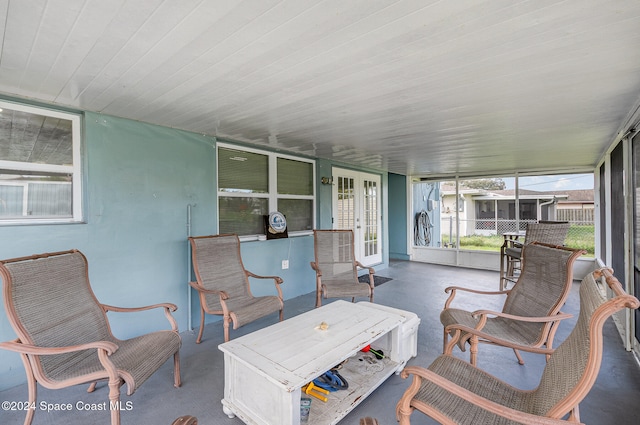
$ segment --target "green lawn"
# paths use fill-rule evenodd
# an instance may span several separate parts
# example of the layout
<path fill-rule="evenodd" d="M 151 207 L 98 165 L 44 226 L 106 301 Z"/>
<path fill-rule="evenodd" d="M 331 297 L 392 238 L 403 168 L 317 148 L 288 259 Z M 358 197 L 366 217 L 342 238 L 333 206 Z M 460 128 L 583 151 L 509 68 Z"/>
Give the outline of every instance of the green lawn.
<path fill-rule="evenodd" d="M 583 249 L 587 251 L 586 256 L 594 256 L 595 250 L 594 230 L 594 225 L 572 225 L 569 230 L 565 243 L 566 246 L 573 248 Z M 460 247 L 464 249 L 468 249 L 490 251 L 499 251 L 504 239 L 501 235 L 484 236 L 482 235 L 472 235 L 460 238 Z M 449 241 L 449 235 L 442 235 L 442 241 Z"/>

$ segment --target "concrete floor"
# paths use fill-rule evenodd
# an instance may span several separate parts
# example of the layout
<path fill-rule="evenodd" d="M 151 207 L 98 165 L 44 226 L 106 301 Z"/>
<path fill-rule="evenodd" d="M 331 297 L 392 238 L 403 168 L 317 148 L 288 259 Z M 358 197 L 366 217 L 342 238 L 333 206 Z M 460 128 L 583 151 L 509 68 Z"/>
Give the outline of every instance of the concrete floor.
<path fill-rule="evenodd" d="M 140 424 L 169 425 L 178 416 L 189 414 L 197 417 L 201 425 L 239 425 L 243 423 L 239 418 L 230 419 L 223 413 L 220 401 L 223 397 L 224 366 L 222 353 L 216 348 L 222 341 L 222 327 L 219 321 L 206 326 L 203 343 L 195 345 L 195 332 L 183 332 L 183 345 L 181 351 L 182 387 L 176 390 L 172 385 L 172 362 L 168 362 L 132 396 L 122 395 L 123 403 L 130 402 L 131 410 L 122 412 L 122 424 Z M 444 288 L 451 285 L 468 286 L 488 290 L 497 290 L 499 275 L 495 272 L 398 261 L 378 274 L 394 279 L 376 288 L 376 302 L 414 312 L 421 318 L 418 336 L 418 356 L 410 361 L 411 365 L 427 366 L 442 352 L 442 328 L 438 317 L 446 297 Z M 606 333 L 603 364 L 594 387 L 580 406 L 582 421 L 590 425 L 636 425 L 640 416 L 640 368 L 633 355 L 625 351 L 611 318 L 604 328 Z M 53 424 L 77 425 L 96 424 L 109 424 L 109 412 L 77 411 L 77 402 L 101 403 L 107 400 L 108 389 L 101 383 L 93 394 L 87 394 L 85 385 L 58 390 L 38 389 L 38 408 L 32 425 Z M 526 365 L 518 365 L 512 351 L 505 348 L 481 345 L 478 366 L 520 388 L 533 388 L 537 385 L 541 371 L 545 363 L 543 356 L 523 353 Z M 381 425 L 395 425 L 395 405 L 410 382 L 393 375 L 339 423 L 343 425 L 358 425 L 360 417 L 369 416 L 377 417 Z M 285 301 L 285 318 L 289 318 L 313 308 L 315 293 Z M 26 384 L 0 392 L 0 401 L 25 401 L 27 396 Z M 230 333 L 233 338 L 277 322 L 275 314 Z M 467 308 L 499 308 L 500 304 L 481 302 L 477 296 L 456 299 Z M 24 419 L 23 412 L 0 411 L 0 425 L 21 424 Z M 70 412 L 58 411 L 47 412 L 40 409 L 41 403 L 71 403 L 74 408 Z M 578 283 L 575 284 L 564 311 L 576 314 L 578 304 L 577 293 Z M 569 333 L 575 321 L 571 319 L 560 326 L 556 339 L 558 344 Z M 434 424 L 435 422 L 416 411 L 412 416 L 412 425 Z M 467 358 L 469 354 L 456 351 L 456 355 Z M 256 397 L 260 397 L 261 388 L 255 388 Z"/>

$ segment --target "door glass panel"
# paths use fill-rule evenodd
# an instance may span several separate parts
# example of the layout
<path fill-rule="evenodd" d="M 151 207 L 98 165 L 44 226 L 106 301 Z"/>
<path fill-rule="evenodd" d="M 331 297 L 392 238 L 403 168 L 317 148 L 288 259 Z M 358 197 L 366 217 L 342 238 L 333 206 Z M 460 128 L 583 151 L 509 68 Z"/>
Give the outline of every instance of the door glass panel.
<path fill-rule="evenodd" d="M 364 198 L 364 207 L 363 216 L 365 256 L 376 255 L 378 252 L 377 215 L 378 217 L 377 206 L 377 185 L 375 181 L 363 180 Z"/>
<path fill-rule="evenodd" d="M 354 232 L 354 245 L 356 258 L 365 265 L 372 265 L 382 262 L 380 202 L 380 192 L 381 181 L 379 176 L 372 174 L 334 168 L 332 173 L 334 181 L 332 195 L 333 229 L 348 229 Z"/>
<path fill-rule="evenodd" d="M 354 229 L 355 212 L 354 209 L 355 205 L 354 200 L 355 195 L 354 190 L 354 179 L 347 177 L 338 177 L 338 185 L 337 214 L 335 228 L 340 229 Z"/>

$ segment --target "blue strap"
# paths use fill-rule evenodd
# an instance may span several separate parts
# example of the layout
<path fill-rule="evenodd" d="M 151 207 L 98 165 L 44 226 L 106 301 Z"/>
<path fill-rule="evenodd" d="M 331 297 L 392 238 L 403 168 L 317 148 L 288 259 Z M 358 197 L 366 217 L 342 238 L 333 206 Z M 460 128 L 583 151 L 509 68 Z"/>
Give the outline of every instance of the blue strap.
<path fill-rule="evenodd" d="M 337 372 L 328 371 L 324 373 L 324 374 L 313 380 L 314 385 L 329 391 L 332 392 L 342 389 L 347 389 L 348 385 L 347 381 Z"/>

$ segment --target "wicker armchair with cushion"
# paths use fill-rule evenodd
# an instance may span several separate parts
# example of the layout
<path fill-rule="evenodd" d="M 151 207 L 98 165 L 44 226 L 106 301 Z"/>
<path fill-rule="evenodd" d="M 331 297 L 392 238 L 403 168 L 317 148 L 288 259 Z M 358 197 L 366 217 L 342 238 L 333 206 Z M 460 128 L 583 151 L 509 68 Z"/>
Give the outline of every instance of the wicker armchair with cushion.
<path fill-rule="evenodd" d="M 534 390 L 520 390 L 452 355 L 450 350 L 437 358 L 427 369 L 419 367 L 406 367 L 400 376 L 413 375 L 413 380 L 395 408 L 401 425 L 409 425 L 412 412 L 416 409 L 444 424 L 502 424 L 547 424 L 580 423 L 579 404 L 590 391 L 598 375 L 603 353 L 603 326 L 606 319 L 613 314 L 625 308 L 635 309 L 640 306 L 638 299 L 625 293 L 617 279 L 613 277 L 610 269 L 601 269 L 586 275 L 580 286 L 580 312 L 576 325 L 571 333 L 555 351 L 541 348 L 536 351 L 551 355 L 544 369 L 539 385 Z M 607 298 L 605 289 L 607 285 L 613 292 L 613 298 Z M 562 419 L 569 413 L 567 421 Z"/>
<path fill-rule="evenodd" d="M 197 282 L 190 282 L 191 286 L 199 292 L 201 311 L 200 328 L 196 343 L 201 342 L 204 329 L 205 313 L 223 316 L 224 338 L 225 342 L 229 341 L 229 326 L 232 321 L 234 329 L 270 314 L 279 311 L 279 321 L 283 320 L 283 297 L 280 285 L 283 281 L 279 276 L 262 276 L 251 273 L 245 269 L 241 258 L 240 241 L 236 234 L 224 234 L 207 236 L 189 237 L 192 249 L 192 262 Z M 253 297 L 248 277 L 273 280 L 278 295 Z"/>
<path fill-rule="evenodd" d="M 97 380 L 108 380 L 110 406 L 119 405 L 121 386 L 126 382 L 128 389 L 127 394 L 131 395 L 161 366 L 173 355 L 174 361 L 174 386 L 180 387 L 179 349 L 181 345 L 177 324 L 170 312 L 176 310 L 176 306 L 168 303 L 136 308 L 120 308 L 99 303 L 90 287 L 87 260 L 81 252 L 74 250 L 0 261 L 0 272 L 3 282 L 4 303 L 7 315 L 18 338 L 13 341 L 0 343 L 0 347 L 20 354 L 26 370 L 30 405 L 36 406 L 37 382 L 46 388 L 57 389 L 90 382 L 89 391 L 94 391 Z M 116 339 L 111 332 L 106 315 L 107 311 L 120 312 L 132 312 L 152 309 L 161 307 L 171 326 L 171 330 L 159 331 L 125 340 Z M 112 408 L 111 413 L 111 425 L 120 424 L 120 409 Z M 27 409 L 25 425 L 30 424 L 36 409 Z"/>
<path fill-rule="evenodd" d="M 374 292 L 374 268 L 366 267 L 355 259 L 354 248 L 354 235 L 352 230 L 314 230 L 314 244 L 315 260 L 309 264 L 316 273 L 316 307 L 321 307 L 322 298 L 331 298 L 351 297 L 353 302 L 358 297 L 368 297 L 370 302 L 373 302 Z M 368 270 L 369 283 L 363 283 L 358 281 L 358 267 Z"/>
<path fill-rule="evenodd" d="M 444 327 L 443 351 L 447 351 L 448 335 L 462 334 L 460 338 L 453 338 L 462 351 L 469 342 L 471 363 L 476 364 L 477 350 L 479 342 L 505 346 L 513 349 L 520 363 L 525 363 L 517 350 L 531 351 L 545 344 L 551 350 L 556 329 L 561 320 L 571 316 L 559 312 L 568 296 L 573 278 L 573 262 L 586 251 L 552 246 L 535 242 L 524 247 L 527 260 L 515 285 L 509 291 L 487 292 L 458 287 L 449 287 L 444 290 L 450 294 L 440 315 L 440 319 Z M 470 311 L 450 307 L 457 292 L 463 291 L 479 295 L 506 296 L 501 312 L 486 310 Z"/>

